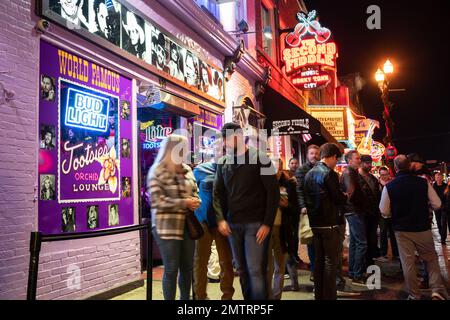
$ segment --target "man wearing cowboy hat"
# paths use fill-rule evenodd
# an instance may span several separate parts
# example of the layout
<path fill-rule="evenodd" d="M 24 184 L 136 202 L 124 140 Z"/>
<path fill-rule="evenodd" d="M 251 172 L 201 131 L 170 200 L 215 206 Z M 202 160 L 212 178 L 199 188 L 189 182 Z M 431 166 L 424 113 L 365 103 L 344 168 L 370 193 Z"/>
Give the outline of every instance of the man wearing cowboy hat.
<path fill-rule="evenodd" d="M 128 37 L 122 44 L 123 49 L 127 50 L 129 52 L 139 58 L 143 59 L 145 54 L 145 34 L 143 29 L 138 22 L 136 16 L 130 11 L 126 11 L 126 24 L 122 21 L 123 28 Z"/>

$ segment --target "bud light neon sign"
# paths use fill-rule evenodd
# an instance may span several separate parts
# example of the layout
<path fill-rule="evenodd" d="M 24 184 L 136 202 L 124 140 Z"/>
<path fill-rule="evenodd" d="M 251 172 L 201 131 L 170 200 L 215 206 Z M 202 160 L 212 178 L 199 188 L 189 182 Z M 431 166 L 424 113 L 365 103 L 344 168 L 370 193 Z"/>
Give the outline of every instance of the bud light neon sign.
<path fill-rule="evenodd" d="M 68 126 L 103 132 L 107 131 L 110 102 L 109 100 L 103 96 L 96 95 L 72 88 L 69 88 L 67 94 L 67 101 L 65 119 L 65 125 Z"/>

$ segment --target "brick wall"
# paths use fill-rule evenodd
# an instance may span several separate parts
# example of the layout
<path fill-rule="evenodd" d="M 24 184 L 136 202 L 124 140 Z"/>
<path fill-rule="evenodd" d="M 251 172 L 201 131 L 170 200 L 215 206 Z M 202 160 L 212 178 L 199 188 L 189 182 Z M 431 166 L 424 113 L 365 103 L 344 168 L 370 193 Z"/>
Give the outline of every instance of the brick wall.
<path fill-rule="evenodd" d="M 34 0 L 9 0 L 0 2 L 0 182 L 0 299 L 25 299 L 27 283 L 29 256 L 28 252 L 30 232 L 37 229 L 37 202 L 34 201 L 36 193 L 34 189 L 37 184 L 38 150 L 37 118 L 38 120 L 39 37 L 33 30 L 37 19 L 34 15 Z M 38 281 L 38 299 L 67 299 L 82 298 L 139 278 L 140 268 L 139 232 L 134 233 L 119 236 L 43 244 Z M 67 279 L 77 273 L 67 268 L 72 265 L 78 267 L 81 278 L 80 289 L 67 287 Z"/>

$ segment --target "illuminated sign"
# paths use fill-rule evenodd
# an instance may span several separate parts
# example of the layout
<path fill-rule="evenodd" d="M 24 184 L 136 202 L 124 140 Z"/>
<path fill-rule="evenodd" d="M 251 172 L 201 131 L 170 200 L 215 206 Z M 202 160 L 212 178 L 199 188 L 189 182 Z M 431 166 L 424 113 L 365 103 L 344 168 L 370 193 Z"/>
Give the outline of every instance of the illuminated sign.
<path fill-rule="evenodd" d="M 311 89 L 315 89 L 326 86 L 331 81 L 331 77 L 328 73 L 316 68 L 312 68 L 305 71 L 303 71 L 295 75 L 291 78 L 294 85 L 302 89 L 306 90 Z"/>
<path fill-rule="evenodd" d="M 385 147 L 382 143 L 375 141 L 373 141 L 371 151 L 371 156 L 373 160 L 374 163 L 377 163 L 381 161 L 382 157 L 385 153 Z"/>
<path fill-rule="evenodd" d="M 65 123 L 66 126 L 81 128 L 101 132 L 106 132 L 108 123 L 109 105 L 110 101 L 106 98 L 87 93 L 77 89 L 69 88 L 67 94 L 67 99 Z"/>
<path fill-rule="evenodd" d="M 153 120 L 143 123 L 141 123 L 140 128 L 141 130 L 145 130 L 145 140 L 143 143 L 143 149 L 145 150 L 156 149 L 160 148 L 162 139 L 168 136 L 172 133 L 173 129 L 172 127 L 162 126 L 161 124 L 155 125 Z"/>
<path fill-rule="evenodd" d="M 284 63 L 284 71 L 286 75 L 291 76 L 292 83 L 303 90 L 314 89 L 325 86 L 331 81 L 332 77 L 325 69 L 336 69 L 336 60 L 338 56 L 336 43 L 330 40 L 331 36 L 330 30 L 321 26 L 317 19 L 316 11 L 312 11 L 307 15 L 301 12 L 297 14 L 298 23 L 292 31 L 284 38 L 286 45 L 282 52 L 281 58 Z"/>
<path fill-rule="evenodd" d="M 309 133 L 310 124 L 308 118 L 304 118 L 302 119 L 279 120 L 277 120 L 272 122 L 272 129 L 278 131 L 278 135 L 306 134 Z"/>
<path fill-rule="evenodd" d="M 326 129 L 336 140 L 347 140 L 349 137 L 349 132 L 347 120 L 347 107 L 324 107 L 320 106 L 316 107 L 309 106 L 307 109 L 308 113 L 321 122 Z"/>

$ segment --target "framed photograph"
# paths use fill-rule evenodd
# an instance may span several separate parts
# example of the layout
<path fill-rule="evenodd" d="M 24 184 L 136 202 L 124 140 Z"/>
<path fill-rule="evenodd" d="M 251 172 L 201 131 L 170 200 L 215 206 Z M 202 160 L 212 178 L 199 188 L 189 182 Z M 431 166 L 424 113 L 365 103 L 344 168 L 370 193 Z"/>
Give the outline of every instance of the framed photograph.
<path fill-rule="evenodd" d="M 130 114 L 130 102 L 128 101 L 122 101 L 121 104 L 121 118 L 124 120 L 129 120 Z"/>
<path fill-rule="evenodd" d="M 122 189 L 121 187 L 122 192 L 122 196 L 123 198 L 127 198 L 131 196 L 131 178 L 129 177 L 122 177 Z"/>
<path fill-rule="evenodd" d="M 45 101 L 55 102 L 56 83 L 55 79 L 53 77 L 46 75 L 42 75 L 40 76 L 41 88 L 41 99 Z"/>
<path fill-rule="evenodd" d="M 121 147 L 121 157 L 126 158 L 130 158 L 131 149 L 130 148 L 130 140 L 128 139 L 123 138 L 122 140 Z"/>
<path fill-rule="evenodd" d="M 66 208 L 62 208 L 62 231 L 65 232 L 74 232 L 76 228 L 76 211 L 75 207 L 64 207 Z"/>
<path fill-rule="evenodd" d="M 108 226 L 115 226 L 119 225 L 119 215 L 118 206 L 117 204 L 113 204 L 108 206 Z"/>
<path fill-rule="evenodd" d="M 49 150 L 53 150 L 55 149 L 56 139 L 56 127 L 52 125 L 41 124 L 40 127 L 40 149 Z"/>
<path fill-rule="evenodd" d="M 56 198 L 55 185 L 55 175 L 49 174 L 41 174 L 40 177 L 40 200 L 55 200 Z"/>
<path fill-rule="evenodd" d="M 152 32 L 151 42 L 152 54 L 151 63 L 159 70 L 163 70 L 166 74 L 170 72 L 168 64 L 169 64 L 169 46 L 170 40 L 162 33 L 153 27 Z"/>
<path fill-rule="evenodd" d="M 98 228 L 99 224 L 98 206 L 96 205 L 92 205 L 87 207 L 87 225 L 88 229 L 93 229 Z"/>

